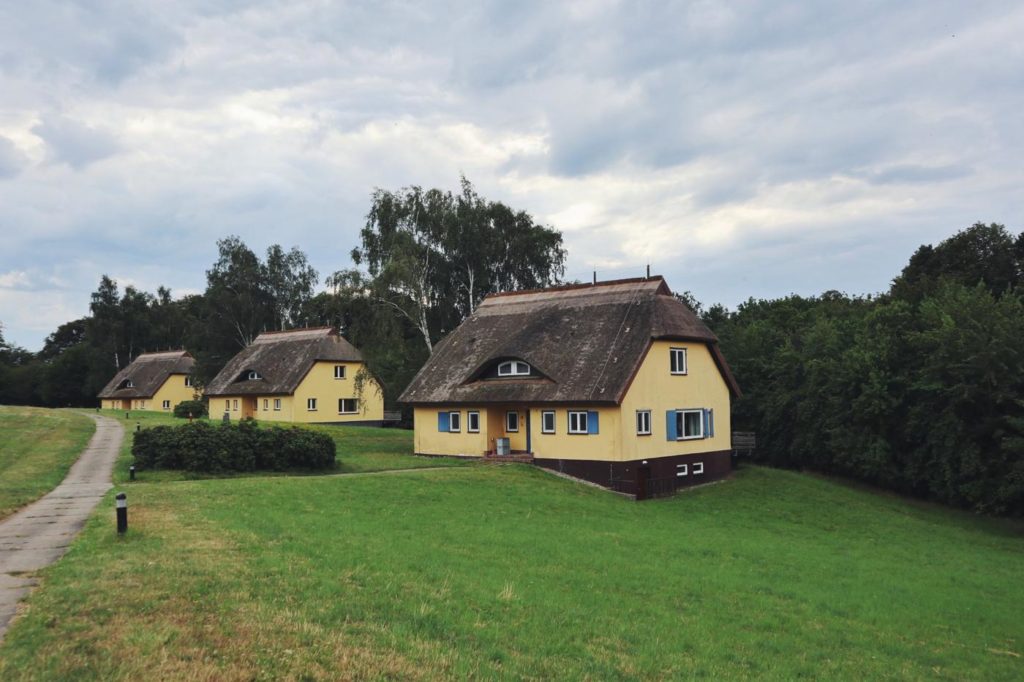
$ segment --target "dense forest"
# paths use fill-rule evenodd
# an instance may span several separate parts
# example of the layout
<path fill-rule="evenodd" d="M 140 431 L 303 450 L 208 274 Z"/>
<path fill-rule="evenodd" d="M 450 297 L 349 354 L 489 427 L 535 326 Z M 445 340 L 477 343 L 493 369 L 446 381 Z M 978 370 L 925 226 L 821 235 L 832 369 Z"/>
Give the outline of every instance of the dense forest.
<path fill-rule="evenodd" d="M 1024 233 L 1015 237 L 1001 225 L 978 223 L 933 246 L 921 246 L 884 294 L 856 297 L 831 290 L 815 297 L 790 296 L 772 300 L 751 299 L 731 311 L 718 304 L 706 308 L 686 293 L 681 296 L 714 330 L 745 394 L 733 404 L 733 428 L 757 432 L 755 459 L 768 464 L 838 474 L 905 493 L 994 514 L 1024 515 Z M 326 291 L 315 293 L 320 278 L 300 250 L 271 246 L 262 259 L 235 236 L 222 239 L 203 294 L 174 299 L 164 287 L 152 294 L 124 287 L 104 275 L 91 299 L 90 316 L 63 324 L 36 354 L 4 344 L 0 328 L 0 404 L 96 405 L 95 395 L 114 373 L 141 352 L 186 347 L 197 359 L 197 382 L 209 380 L 232 355 L 264 330 L 333 325 L 362 350 L 391 404 L 429 355 L 433 344 L 461 322 L 488 293 L 553 285 L 561 280 L 565 258 L 561 234 L 502 204 L 482 199 L 465 179 L 458 193 L 416 187 L 376 192 L 351 265 L 325 277 Z"/>
<path fill-rule="evenodd" d="M 919 247 L 887 293 L 874 297 L 854 297 L 832 291 L 810 298 L 791 296 L 775 300 L 749 300 L 731 312 L 718 305 L 699 312 L 716 334 L 745 394 L 733 404 L 734 428 L 757 432 L 757 460 L 774 465 L 839 474 L 902 492 L 990 513 L 1023 515 L 1024 507 L 1024 232 L 1015 238 L 1002 226 L 977 224 L 934 246 Z"/>

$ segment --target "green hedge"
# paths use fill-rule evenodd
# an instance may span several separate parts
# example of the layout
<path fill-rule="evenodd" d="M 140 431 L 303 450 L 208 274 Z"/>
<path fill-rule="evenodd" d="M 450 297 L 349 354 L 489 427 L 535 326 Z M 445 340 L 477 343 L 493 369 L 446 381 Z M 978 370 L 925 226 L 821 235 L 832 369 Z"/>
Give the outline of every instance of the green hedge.
<path fill-rule="evenodd" d="M 208 407 L 206 401 L 200 400 L 190 400 L 178 403 L 174 408 L 173 413 L 175 417 L 182 418 L 186 418 L 190 417 L 197 418 L 204 418 L 208 416 Z"/>
<path fill-rule="evenodd" d="M 287 429 L 274 427 L 261 429 L 251 419 L 237 424 L 212 425 L 204 420 L 178 426 L 160 426 L 136 432 L 132 452 L 138 469 L 181 469 L 198 472 L 209 472 L 302 469 L 328 469 L 334 466 L 336 459 L 336 445 L 328 435 L 294 427 Z"/>

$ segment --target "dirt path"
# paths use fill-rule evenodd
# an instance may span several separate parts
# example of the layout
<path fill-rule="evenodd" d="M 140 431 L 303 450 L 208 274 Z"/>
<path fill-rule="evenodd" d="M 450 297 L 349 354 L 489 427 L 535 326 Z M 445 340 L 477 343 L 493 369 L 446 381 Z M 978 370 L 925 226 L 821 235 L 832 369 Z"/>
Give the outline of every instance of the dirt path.
<path fill-rule="evenodd" d="M 62 556 L 104 494 L 112 487 L 111 476 L 124 434 L 123 428 L 116 420 L 105 417 L 90 415 L 97 423 L 96 432 L 61 484 L 48 494 L 0 522 L 0 641 L 4 635 L 21 599 L 25 597 L 36 583 L 32 573 L 47 566 Z"/>

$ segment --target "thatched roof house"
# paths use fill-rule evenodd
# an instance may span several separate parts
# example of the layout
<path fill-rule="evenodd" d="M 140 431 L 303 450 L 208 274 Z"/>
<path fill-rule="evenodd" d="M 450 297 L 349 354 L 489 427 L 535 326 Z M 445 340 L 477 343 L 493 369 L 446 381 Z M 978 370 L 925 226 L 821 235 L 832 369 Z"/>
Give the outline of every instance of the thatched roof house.
<path fill-rule="evenodd" d="M 486 297 L 468 319 L 442 341 L 399 399 L 415 408 L 417 453 L 492 457 L 503 445 L 536 463 L 566 470 L 566 462 L 575 462 L 575 471 L 581 476 L 590 468 L 603 470 L 602 483 L 608 485 L 608 462 L 619 462 L 632 473 L 630 462 L 660 459 L 664 471 L 677 458 L 701 453 L 700 474 L 724 474 L 728 468 L 730 398 L 741 393 L 713 333 L 671 291 L 661 276 L 499 294 Z"/>
<path fill-rule="evenodd" d="M 195 362 L 189 353 L 183 350 L 142 354 L 118 372 L 98 394 L 103 407 L 109 409 L 171 409 L 179 402 L 193 398 L 190 376 Z"/>
<path fill-rule="evenodd" d="M 281 421 L 330 422 L 380 422 L 383 418 L 383 397 L 378 384 L 366 371 L 362 353 L 330 327 L 322 327 L 263 333 L 231 359 L 209 384 L 205 392 L 210 401 L 211 416 L 222 410 L 232 418 L 250 417 Z"/>

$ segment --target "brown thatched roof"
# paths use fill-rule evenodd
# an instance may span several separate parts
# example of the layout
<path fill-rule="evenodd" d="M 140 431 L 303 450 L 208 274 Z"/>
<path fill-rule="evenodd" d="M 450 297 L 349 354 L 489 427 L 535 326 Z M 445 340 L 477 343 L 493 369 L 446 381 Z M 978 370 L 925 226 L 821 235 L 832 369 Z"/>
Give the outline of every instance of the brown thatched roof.
<path fill-rule="evenodd" d="M 433 354 L 400 397 L 400 402 L 416 404 L 521 402 L 551 402 L 620 403 L 652 340 L 665 339 L 706 343 L 731 391 L 738 395 L 739 389 L 718 347 L 716 337 L 689 309 L 674 297 L 661 276 L 559 287 L 537 291 L 496 294 L 485 298 L 474 313 L 433 349 Z M 521 359 L 533 366 L 540 377 L 494 380 L 481 379 L 502 359 Z"/>
<path fill-rule="evenodd" d="M 97 396 L 102 399 L 119 399 L 148 398 L 153 396 L 170 375 L 191 375 L 194 359 L 184 350 L 165 352 L 141 354 L 131 363 L 117 373 Z M 134 387 L 120 387 L 129 380 Z"/>
<path fill-rule="evenodd" d="M 262 333 L 248 346 L 231 359 L 206 388 L 205 395 L 272 395 L 293 393 L 316 361 L 351 362 L 362 362 L 362 357 L 359 351 L 330 327 Z M 263 378 L 252 380 L 246 378 L 251 370 L 257 372 Z"/>

